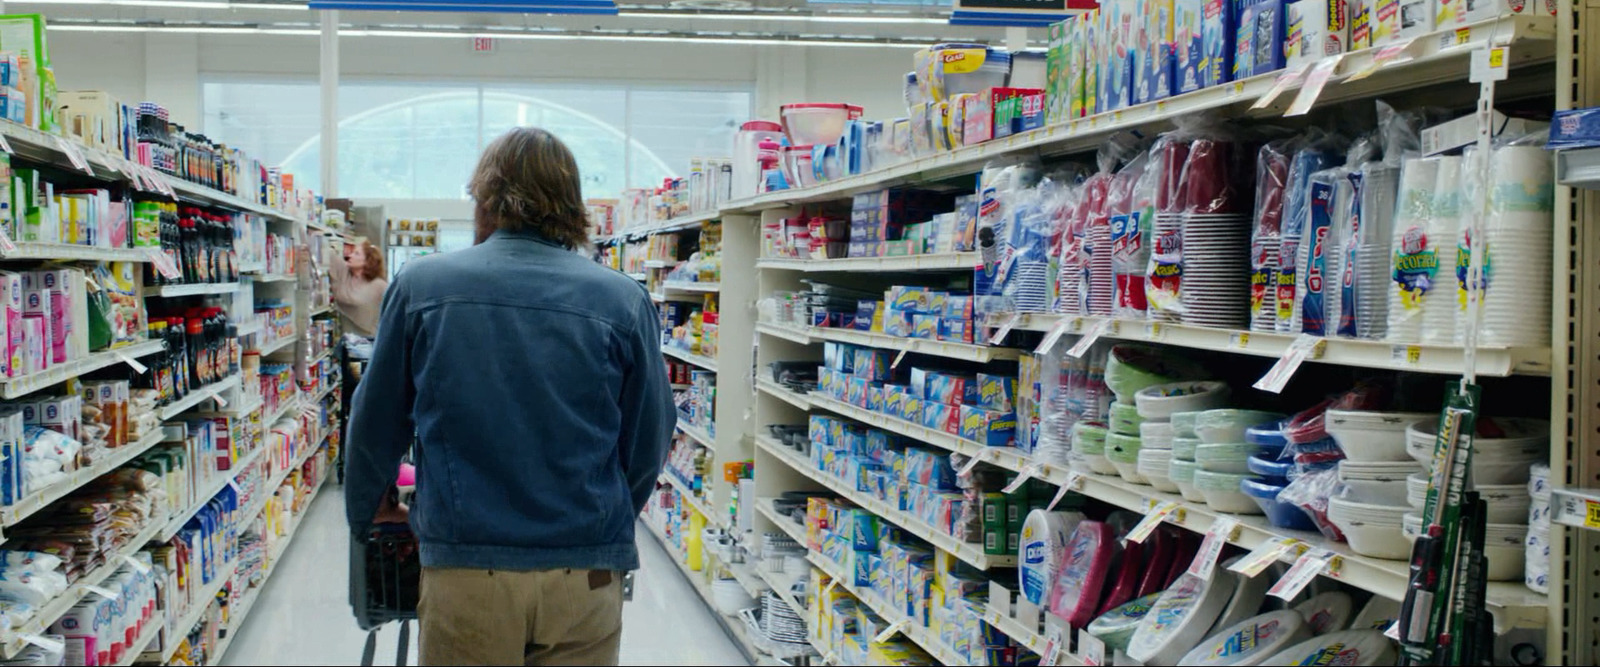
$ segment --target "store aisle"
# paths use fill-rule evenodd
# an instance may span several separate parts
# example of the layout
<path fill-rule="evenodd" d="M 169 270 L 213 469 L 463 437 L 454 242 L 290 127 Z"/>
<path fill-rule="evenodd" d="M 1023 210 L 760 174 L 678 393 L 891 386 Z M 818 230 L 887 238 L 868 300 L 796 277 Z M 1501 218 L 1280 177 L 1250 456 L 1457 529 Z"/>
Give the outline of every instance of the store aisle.
<path fill-rule="evenodd" d="M 348 604 L 348 544 L 342 488 L 331 488 L 318 496 L 277 571 L 268 582 L 236 640 L 225 657 L 224 665 L 358 665 L 366 635 L 357 628 Z M 639 538 L 642 568 L 636 576 L 635 599 L 624 607 L 624 633 L 620 661 L 625 665 L 745 665 L 744 659 L 660 547 L 641 527 Z M 390 625 L 380 632 L 374 664 L 395 664 L 398 627 Z M 416 639 L 413 631 L 409 662 L 416 664 Z"/>

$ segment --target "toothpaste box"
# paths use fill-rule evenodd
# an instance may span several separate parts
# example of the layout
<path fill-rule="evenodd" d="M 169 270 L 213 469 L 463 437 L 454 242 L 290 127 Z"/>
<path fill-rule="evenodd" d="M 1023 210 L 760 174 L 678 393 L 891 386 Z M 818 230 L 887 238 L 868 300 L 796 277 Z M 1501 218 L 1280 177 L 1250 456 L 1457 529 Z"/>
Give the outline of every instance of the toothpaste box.
<path fill-rule="evenodd" d="M 974 406 L 959 406 L 961 421 L 960 436 L 987 446 L 996 447 L 1006 447 L 1014 444 L 1016 428 L 1016 420 L 1014 412 L 1002 412 L 987 410 Z"/>
<path fill-rule="evenodd" d="M 961 415 L 959 406 L 940 403 L 930 401 L 924 404 L 922 424 L 928 428 L 945 432 L 951 434 L 960 434 L 960 419 Z"/>
<path fill-rule="evenodd" d="M 979 373 L 976 377 L 978 386 L 978 398 L 977 405 L 987 410 L 1002 412 L 1009 412 L 1014 411 L 1018 379 L 1014 376 Z"/>
<path fill-rule="evenodd" d="M 1289 4 L 1285 10 L 1286 30 L 1285 41 L 1286 63 L 1292 65 L 1317 61 L 1324 57 L 1345 53 L 1349 42 L 1348 6 L 1345 0 L 1300 0 Z"/>

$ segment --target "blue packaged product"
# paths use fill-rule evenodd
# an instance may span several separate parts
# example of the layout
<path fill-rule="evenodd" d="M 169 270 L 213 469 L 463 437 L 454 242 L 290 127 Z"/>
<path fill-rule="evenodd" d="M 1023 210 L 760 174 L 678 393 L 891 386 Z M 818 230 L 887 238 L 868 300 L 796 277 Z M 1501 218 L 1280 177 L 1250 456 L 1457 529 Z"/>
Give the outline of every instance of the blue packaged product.
<path fill-rule="evenodd" d="M 940 318 L 938 336 L 940 340 L 970 344 L 974 343 L 973 330 L 970 320 L 964 319 Z"/>
<path fill-rule="evenodd" d="M 976 376 L 978 387 L 978 406 L 988 410 L 1006 412 L 1014 410 L 1014 405 L 1017 388 L 1017 380 L 1015 376 L 980 373 Z"/>
<path fill-rule="evenodd" d="M 900 415 L 903 411 L 904 402 L 906 398 L 906 388 L 899 385 L 885 385 L 883 389 L 884 397 L 884 405 L 879 411 L 885 414 L 892 415 Z"/>
<path fill-rule="evenodd" d="M 1197 67 L 1198 89 L 1232 81 L 1235 74 L 1235 41 L 1237 34 L 1237 6 L 1234 0 L 1202 0 L 1200 36 L 1200 55 Z M 1180 88 L 1180 92 L 1189 92 L 1193 89 Z"/>
<path fill-rule="evenodd" d="M 847 387 L 846 402 L 854 406 L 865 409 L 868 405 L 868 389 L 871 385 L 871 381 L 858 376 L 852 376 L 846 379 Z"/>
<path fill-rule="evenodd" d="M 878 307 L 881 302 L 866 300 L 859 300 L 853 324 L 855 329 L 863 331 L 869 331 Z"/>
<path fill-rule="evenodd" d="M 876 412 L 882 412 L 886 401 L 886 396 L 883 387 L 875 385 L 868 387 L 868 392 L 867 409 Z"/>
<path fill-rule="evenodd" d="M 1339 312 L 1333 315 L 1338 317 L 1337 332 L 1340 336 L 1356 337 L 1360 336 L 1360 309 L 1358 305 L 1363 302 L 1361 294 L 1368 290 L 1377 290 L 1380 295 L 1386 284 L 1368 285 L 1361 282 L 1362 272 L 1358 271 L 1360 259 L 1358 251 L 1360 247 L 1356 234 L 1359 230 L 1364 179 L 1362 170 L 1356 169 L 1346 174 L 1348 187 L 1344 196 L 1348 197 L 1348 212 L 1342 211 L 1337 242 L 1334 247 L 1340 257 L 1337 287 L 1340 291 Z"/>
<path fill-rule="evenodd" d="M 944 318 L 970 321 L 973 315 L 973 300 L 971 296 L 950 294 L 945 297 L 944 308 L 941 314 Z"/>
<path fill-rule="evenodd" d="M 891 360 L 889 351 L 873 348 L 859 348 L 854 348 L 853 375 L 866 378 L 873 381 L 883 381 L 888 379 L 890 371 L 889 366 Z"/>
<path fill-rule="evenodd" d="M 917 423 L 921 423 L 921 416 L 923 412 L 924 401 L 908 394 L 902 404 L 902 411 L 897 416 L 901 419 Z"/>
<path fill-rule="evenodd" d="M 1565 149 L 1600 146 L 1600 106 L 1588 108 L 1556 111 L 1553 117 L 1546 148 L 1555 149 Z"/>
<path fill-rule="evenodd" d="M 879 548 L 878 518 L 870 513 L 862 512 L 856 514 L 851 524 L 852 548 L 857 551 L 877 552 Z"/>
<path fill-rule="evenodd" d="M 947 292 L 930 290 L 928 293 L 927 308 L 924 313 L 938 316 L 943 316 L 949 304 L 949 300 L 952 296 Z"/>
<path fill-rule="evenodd" d="M 979 400 L 976 376 L 952 373 L 928 373 L 923 398 L 929 401 L 953 405 L 976 405 Z"/>
<path fill-rule="evenodd" d="M 824 342 L 824 367 L 846 373 L 850 373 L 853 369 L 854 356 L 852 346 L 843 343 L 829 342 Z"/>
<path fill-rule="evenodd" d="M 1301 244 L 1309 244 L 1304 281 L 1296 287 L 1304 287 L 1304 294 L 1301 298 L 1300 310 L 1303 334 L 1328 335 L 1331 329 L 1327 326 L 1328 276 L 1331 237 L 1335 215 L 1335 203 L 1338 174 L 1330 170 L 1313 175 L 1309 196 L 1310 218 Z"/>
<path fill-rule="evenodd" d="M 1000 412 L 987 410 L 972 406 L 959 407 L 961 422 L 959 435 L 964 438 L 991 447 L 1008 447 L 1014 445 L 1016 429 L 1016 420 L 1014 412 Z"/>
<path fill-rule="evenodd" d="M 1236 19 L 1230 26 L 1234 34 L 1232 53 L 1232 80 L 1241 80 L 1256 75 L 1256 59 L 1257 19 L 1259 11 L 1259 5 L 1241 0 L 1234 8 Z M 1223 0 L 1231 5 L 1232 0 Z"/>
<path fill-rule="evenodd" d="M 933 315 L 916 314 L 912 316 L 912 323 L 913 329 L 911 337 L 928 340 L 935 340 L 939 339 L 941 317 Z"/>
<path fill-rule="evenodd" d="M 886 298 L 889 307 L 911 313 L 924 313 L 928 311 L 931 290 L 925 287 L 905 286 L 894 286 L 889 288 Z"/>
<path fill-rule="evenodd" d="M 1205 61 L 1204 40 L 1204 17 L 1207 5 L 1207 0 L 1173 0 L 1173 86 L 1176 93 L 1192 92 L 1203 87 L 1201 65 Z"/>
<path fill-rule="evenodd" d="M 960 429 L 960 406 L 950 405 L 930 401 L 924 402 L 922 424 L 928 428 L 952 434 L 958 434 Z"/>
<path fill-rule="evenodd" d="M 884 334 L 899 337 L 910 337 L 913 330 L 912 319 L 912 313 L 887 306 L 884 311 Z"/>
<path fill-rule="evenodd" d="M 1256 12 L 1256 33 L 1253 44 L 1254 54 L 1254 68 L 1253 73 L 1257 75 L 1282 69 L 1285 64 L 1286 10 L 1283 0 L 1255 0 Z"/>

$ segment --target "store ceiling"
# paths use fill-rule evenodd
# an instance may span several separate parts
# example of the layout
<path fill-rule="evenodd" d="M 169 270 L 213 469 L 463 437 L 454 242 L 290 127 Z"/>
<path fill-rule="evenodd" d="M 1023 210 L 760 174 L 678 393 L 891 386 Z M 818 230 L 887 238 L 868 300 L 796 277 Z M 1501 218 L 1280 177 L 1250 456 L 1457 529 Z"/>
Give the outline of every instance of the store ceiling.
<path fill-rule="evenodd" d="M 351 36 L 413 37 L 457 37 L 465 35 L 486 35 L 509 39 L 584 39 L 632 41 L 680 41 L 906 48 L 942 41 L 1001 42 L 1004 29 L 948 25 L 949 4 L 923 4 L 915 0 L 876 0 L 872 2 L 807 2 L 803 0 L 680 0 L 668 3 L 618 3 L 616 15 L 513 14 L 457 12 L 341 11 L 341 31 Z M 286 0 L 15 0 L 6 4 L 8 10 L 47 13 L 53 30 L 120 32 L 218 34 L 317 35 L 319 17 L 304 1 Z"/>

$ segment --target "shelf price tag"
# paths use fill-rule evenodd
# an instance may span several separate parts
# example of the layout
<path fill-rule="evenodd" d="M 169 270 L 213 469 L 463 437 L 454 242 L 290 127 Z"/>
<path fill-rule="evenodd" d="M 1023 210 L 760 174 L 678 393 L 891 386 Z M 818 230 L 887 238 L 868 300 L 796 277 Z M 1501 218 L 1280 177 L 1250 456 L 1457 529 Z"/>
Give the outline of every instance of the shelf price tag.
<path fill-rule="evenodd" d="M 1088 632 L 1079 632 L 1078 646 L 1079 652 L 1078 656 L 1083 665 L 1090 666 L 1100 666 L 1106 664 L 1106 649 L 1104 641 Z"/>
<path fill-rule="evenodd" d="M 909 351 L 909 347 L 904 349 L 901 349 L 892 362 L 890 368 L 893 369 L 899 365 Z"/>
<path fill-rule="evenodd" d="M 1082 358 L 1097 341 L 1101 337 L 1111 332 L 1114 324 L 1114 320 L 1102 319 L 1095 323 L 1073 346 L 1067 350 L 1067 354 L 1075 358 Z"/>
<path fill-rule="evenodd" d="M 72 168 L 92 176 L 94 175 L 94 167 L 89 166 L 89 161 L 83 157 L 83 153 L 78 151 L 78 147 L 73 145 L 66 137 L 56 137 L 56 148 L 59 148 L 67 157 L 67 161 L 72 163 Z"/>
<path fill-rule="evenodd" d="M 1397 362 L 1402 362 L 1408 365 L 1415 365 L 1420 362 L 1421 348 L 1416 345 L 1395 345 L 1391 347 L 1391 360 Z"/>
<path fill-rule="evenodd" d="M 1268 592 L 1271 595 L 1287 601 L 1292 600 L 1319 575 L 1325 570 L 1336 554 L 1326 549 L 1319 548 L 1308 551 L 1300 556 L 1286 574 L 1276 582 Z"/>
<path fill-rule="evenodd" d="M 900 619 L 886 628 L 873 638 L 873 643 L 882 643 L 886 641 L 902 630 L 909 626 L 909 619 Z"/>
<path fill-rule="evenodd" d="M 1077 491 L 1081 489 L 1082 485 L 1082 474 L 1076 471 L 1071 471 L 1068 476 L 1067 482 L 1059 487 L 1058 490 L 1046 508 L 1046 512 L 1053 511 L 1062 500 L 1068 492 Z"/>
<path fill-rule="evenodd" d="M 2 150 L 8 155 L 16 153 L 10 144 L 7 137 L 2 133 L 0 133 L 0 150 Z"/>
<path fill-rule="evenodd" d="M 1289 68 L 1279 75 L 1270 89 L 1249 108 L 1253 110 L 1263 109 L 1270 105 L 1280 95 L 1298 82 L 1313 63 L 1305 62 Z"/>
<path fill-rule="evenodd" d="M 37 634 L 31 633 L 17 634 L 17 638 L 28 644 L 33 645 L 42 649 L 48 653 L 62 653 L 65 649 L 65 643 L 61 641 Z"/>
<path fill-rule="evenodd" d="M 967 463 L 960 469 L 957 472 L 958 477 L 965 477 L 969 475 L 975 467 L 989 455 L 990 451 L 986 449 L 975 455 L 970 457 Z"/>
<path fill-rule="evenodd" d="M 1171 501 L 1161 501 L 1156 504 L 1144 515 L 1143 519 L 1128 532 L 1125 539 L 1130 542 L 1141 543 L 1164 521 L 1166 517 L 1179 509 L 1178 503 Z"/>
<path fill-rule="evenodd" d="M 1163 340 L 1165 331 L 1161 322 L 1152 321 L 1145 324 L 1145 335 L 1146 339 L 1154 341 Z"/>
<path fill-rule="evenodd" d="M 175 279 L 181 276 L 175 261 L 160 248 L 156 247 L 151 247 L 146 249 L 146 254 L 157 270 L 164 277 L 170 279 Z"/>
<path fill-rule="evenodd" d="M 1060 658 L 1066 643 L 1063 630 L 1060 626 L 1050 626 L 1046 632 L 1047 638 L 1044 650 L 1041 655 L 1041 665 L 1060 665 Z"/>
<path fill-rule="evenodd" d="M 228 406 L 228 402 L 222 397 L 220 392 L 212 395 L 210 398 L 214 400 L 219 408 L 225 408 Z"/>
<path fill-rule="evenodd" d="M 1309 334 L 1301 334 L 1294 340 L 1275 364 L 1264 376 L 1253 385 L 1254 388 L 1275 393 L 1280 393 L 1303 362 L 1307 360 L 1320 358 L 1326 347 L 1325 339 Z"/>
<path fill-rule="evenodd" d="M 1366 65 L 1345 79 L 1346 83 L 1360 80 L 1368 77 L 1391 62 L 1399 63 L 1414 59 L 1410 48 L 1418 42 L 1415 36 L 1404 41 L 1380 48 Z"/>
<path fill-rule="evenodd" d="M 1384 630 L 1384 635 L 1395 641 L 1401 641 L 1400 632 L 1400 621 L 1397 619 L 1390 623 L 1388 627 Z"/>
<path fill-rule="evenodd" d="M 1229 343 L 1230 347 L 1237 349 L 1244 349 L 1248 348 L 1250 339 L 1250 332 L 1237 331 L 1230 334 L 1230 339 Z"/>
<path fill-rule="evenodd" d="M 1324 58 L 1317 62 L 1306 78 L 1305 83 L 1285 113 L 1285 117 L 1305 115 L 1313 106 L 1328 82 L 1344 58 L 1344 53 Z"/>
<path fill-rule="evenodd" d="M 143 374 L 148 370 L 146 366 L 138 361 L 133 357 L 122 351 L 114 351 L 115 356 L 121 361 L 125 363 L 133 369 L 138 374 Z"/>
<path fill-rule="evenodd" d="M 1074 318 L 1061 317 L 1049 330 L 1038 346 L 1034 350 L 1035 353 L 1040 355 L 1047 354 L 1058 343 L 1060 339 L 1072 326 Z"/>
<path fill-rule="evenodd" d="M 1223 516 L 1216 519 L 1207 531 L 1194 559 L 1187 570 L 1189 574 L 1206 580 L 1210 579 L 1224 546 L 1235 539 L 1239 529 L 1237 521 L 1230 517 Z"/>
<path fill-rule="evenodd" d="M 1042 470 L 1042 464 L 1033 464 L 1023 469 L 1012 482 L 1002 489 L 1002 493 L 1008 494 L 1013 493 L 1024 485 L 1029 480 L 1036 476 Z"/>
<path fill-rule="evenodd" d="M 1508 68 L 1508 48 L 1503 46 L 1476 48 L 1472 55 L 1469 71 L 1469 83 L 1482 83 L 1486 81 L 1499 81 L 1507 78 Z"/>
<path fill-rule="evenodd" d="M 1228 566 L 1229 570 L 1252 578 L 1257 575 L 1290 551 L 1300 547 L 1300 541 L 1290 537 L 1278 537 L 1261 544 L 1244 557 Z"/>
<path fill-rule="evenodd" d="M 1011 314 L 1001 325 L 989 339 L 989 345 L 1000 345 L 1003 341 L 1007 334 L 1011 332 L 1018 322 L 1020 318 L 1020 314 Z"/>
<path fill-rule="evenodd" d="M 116 600 L 121 596 L 116 592 L 97 585 L 85 585 L 84 588 L 88 593 L 94 594 L 108 600 Z"/>
<path fill-rule="evenodd" d="M 140 574 L 146 574 L 151 570 L 150 566 L 132 555 L 125 554 L 121 556 L 122 560 Z"/>

